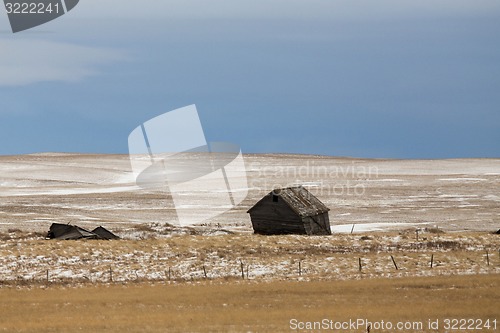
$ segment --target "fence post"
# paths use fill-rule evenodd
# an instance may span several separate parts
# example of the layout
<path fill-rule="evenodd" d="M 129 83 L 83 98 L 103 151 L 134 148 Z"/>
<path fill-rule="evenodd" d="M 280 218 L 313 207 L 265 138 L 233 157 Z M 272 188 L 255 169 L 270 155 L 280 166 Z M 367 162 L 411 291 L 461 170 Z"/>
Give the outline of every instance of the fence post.
<path fill-rule="evenodd" d="M 391 254 L 391 258 L 396 270 L 398 270 L 398 267 L 392 255 Z"/>
<path fill-rule="evenodd" d="M 352 234 L 355 226 L 355 224 L 353 224 L 351 230 L 350 234 Z"/>
<path fill-rule="evenodd" d="M 207 274 L 206 269 L 204 264 L 203 266 L 203 270 L 205 279 L 207 279 Z"/>
<path fill-rule="evenodd" d="M 489 255 L 488 250 L 486 250 L 486 256 L 487 262 L 487 266 L 490 266 Z"/>
<path fill-rule="evenodd" d="M 361 258 L 358 258 L 359 272 L 362 272 L 362 265 Z"/>
<path fill-rule="evenodd" d="M 300 277 L 302 273 L 301 260 L 299 260 L 299 275 Z"/>
<path fill-rule="evenodd" d="M 432 253 L 431 255 L 431 259 L 430 266 L 431 270 L 433 267 L 433 259 L 434 255 Z"/>
<path fill-rule="evenodd" d="M 242 261 L 240 260 L 241 269 L 241 273 L 242 279 L 245 279 L 244 270 L 244 265 Z"/>
<path fill-rule="evenodd" d="M 109 276 L 110 282 L 113 282 L 113 273 L 111 265 L 109 268 Z"/>
<path fill-rule="evenodd" d="M 418 229 L 415 230 L 416 236 L 416 240 L 418 243 L 419 239 L 419 236 Z"/>
<path fill-rule="evenodd" d="M 49 271 L 47 268 L 46 275 L 46 282 L 49 283 L 50 282 L 49 279 Z"/>

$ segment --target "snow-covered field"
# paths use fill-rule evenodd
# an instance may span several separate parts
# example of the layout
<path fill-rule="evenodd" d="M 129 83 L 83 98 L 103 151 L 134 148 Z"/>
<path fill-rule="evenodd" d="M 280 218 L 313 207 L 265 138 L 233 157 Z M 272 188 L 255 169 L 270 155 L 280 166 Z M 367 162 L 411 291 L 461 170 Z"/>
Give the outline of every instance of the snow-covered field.
<path fill-rule="evenodd" d="M 184 228 L 176 227 L 176 213 L 172 198 L 164 191 L 144 190 L 136 185 L 126 155 L 34 154 L 30 155 L 0 157 L 0 281 L 109 281 L 112 275 L 113 281 L 220 279 L 241 277 L 242 262 L 246 278 L 259 280 L 292 279 L 345 279 L 367 277 L 498 273 L 500 237 L 489 232 L 500 229 L 500 159 L 434 160 L 384 160 L 277 154 L 267 155 L 245 155 L 249 195 L 239 206 L 200 225 Z M 295 185 L 305 186 L 329 207 L 333 236 L 277 236 L 269 237 L 253 235 L 249 215 L 245 212 L 262 197 L 274 188 Z M 89 228 L 103 225 L 124 238 L 119 241 L 45 241 L 44 236 L 52 222 L 70 223 Z M 184 195 L 204 209 L 210 210 L 213 204 L 203 193 L 195 191 Z M 391 254 L 399 264 L 399 270 L 394 269 Z M 429 260 L 434 255 L 434 268 L 429 269 Z M 359 259 L 363 269 L 359 273 Z M 490 266 L 486 261 L 487 250 Z"/>
<path fill-rule="evenodd" d="M 248 234 L 204 234 L 199 231 L 197 235 L 179 234 L 164 234 L 161 238 L 149 232 L 150 239 L 134 240 L 138 236 L 130 231 L 124 235 L 127 239 L 112 241 L 47 241 L 42 238 L 16 231 L 1 234 L 0 251 L 0 283 L 25 283 L 68 282 L 72 283 L 99 282 L 164 281 L 187 281 L 203 279 L 241 279 L 242 268 L 245 279 L 265 281 L 297 279 L 302 280 L 334 280 L 381 277 L 426 276 L 461 274 L 483 274 L 500 273 L 500 261 L 498 250 L 500 246 L 500 236 L 486 233 L 448 233 L 438 232 L 434 229 L 422 229 L 417 239 L 413 229 L 399 232 L 373 232 L 362 234 L 340 234 L 328 237 L 320 236 L 259 236 Z M 394 267 L 391 255 L 399 268 Z"/>
<path fill-rule="evenodd" d="M 206 222 L 205 227 L 218 226 L 238 232 L 252 232 L 250 219 L 246 211 L 264 195 L 274 188 L 281 186 L 304 185 L 329 207 L 332 229 L 336 232 L 350 232 L 354 223 L 356 231 L 403 229 L 413 226 L 417 227 L 436 226 L 445 230 L 472 230 L 491 231 L 500 228 L 500 159 L 414 160 L 361 159 L 303 155 L 269 154 L 265 155 L 251 154 L 245 156 L 249 195 L 239 206 Z M 135 184 L 127 155 L 91 155 L 46 153 L 29 155 L 0 157 L 0 231 L 15 228 L 28 231 L 46 231 L 52 222 L 77 224 L 83 227 L 102 225 L 114 230 L 144 223 L 176 223 L 175 208 L 168 193 L 141 189 Z M 192 192 L 188 197 L 209 211 L 213 204 L 205 198 L 203 193 Z"/>

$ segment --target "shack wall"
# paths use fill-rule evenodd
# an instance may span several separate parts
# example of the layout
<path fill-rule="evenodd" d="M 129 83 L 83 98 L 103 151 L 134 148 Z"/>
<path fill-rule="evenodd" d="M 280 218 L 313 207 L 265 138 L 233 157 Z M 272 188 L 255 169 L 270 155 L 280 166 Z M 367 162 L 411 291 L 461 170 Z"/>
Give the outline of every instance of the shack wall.
<path fill-rule="evenodd" d="M 308 235 L 331 235 L 331 231 L 329 219 L 328 212 L 322 214 L 314 216 L 307 216 L 303 218 L 303 224 Z"/>
<path fill-rule="evenodd" d="M 273 195 L 268 195 L 255 206 L 251 209 L 250 214 L 252 224 L 255 233 L 271 235 L 276 234 L 307 234 L 302 219 L 286 204 L 282 198 L 274 196 L 274 202 L 273 199 Z"/>

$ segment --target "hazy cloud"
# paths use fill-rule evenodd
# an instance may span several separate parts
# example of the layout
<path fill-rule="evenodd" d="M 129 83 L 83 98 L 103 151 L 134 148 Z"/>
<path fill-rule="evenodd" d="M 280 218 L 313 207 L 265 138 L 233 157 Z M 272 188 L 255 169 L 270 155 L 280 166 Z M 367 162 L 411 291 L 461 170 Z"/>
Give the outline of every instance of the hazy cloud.
<path fill-rule="evenodd" d="M 236 1 L 222 0 L 146 0 L 138 2 L 129 1 L 99 0 L 87 0 L 79 3 L 78 9 L 71 15 L 95 18 L 101 17 L 118 18 L 124 17 L 133 18 L 230 18 L 234 19 L 245 18 L 298 18 L 302 19 L 315 18 L 356 18 L 385 17 L 389 16 L 404 17 L 418 15 L 467 15 L 500 9 L 500 2 L 496 0 L 438 0 L 381 0 L 377 1 L 369 0 L 279 0 L 240 0 Z"/>
<path fill-rule="evenodd" d="M 99 73 L 98 65 L 101 65 L 124 59 L 124 55 L 119 51 L 111 49 L 84 46 L 73 44 L 49 41 L 45 40 L 23 39 L 18 40 L 10 39 L 0 40 L 0 86 L 17 86 L 46 81 L 54 81 L 75 82 Z"/>

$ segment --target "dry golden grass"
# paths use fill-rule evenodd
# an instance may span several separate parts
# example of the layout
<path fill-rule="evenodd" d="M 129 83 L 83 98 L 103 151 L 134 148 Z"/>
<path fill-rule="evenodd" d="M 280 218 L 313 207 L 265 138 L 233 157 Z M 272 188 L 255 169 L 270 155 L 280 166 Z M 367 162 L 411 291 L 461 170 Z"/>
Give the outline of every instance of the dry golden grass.
<path fill-rule="evenodd" d="M 12 238 L 0 244 L 0 284 L 21 284 L 25 285 L 45 283 L 47 270 L 50 274 L 50 282 L 55 283 L 63 280 L 105 282 L 109 280 L 109 269 L 113 269 L 113 279 L 120 282 L 141 280 L 166 281 L 170 267 L 172 279 L 180 281 L 204 279 L 204 267 L 210 280 L 233 278 L 240 276 L 240 260 L 248 268 L 249 278 L 259 280 L 303 279 L 314 280 L 329 280 L 389 277 L 500 273 L 500 236 L 486 233 L 470 233 L 422 234 L 417 242 L 414 232 L 393 232 L 346 235 L 335 235 L 328 237 L 288 236 L 263 236 L 244 234 L 210 236 L 182 235 L 161 239 L 106 241 L 60 241 L 28 238 L 24 239 Z M 395 270 L 390 256 L 396 260 L 399 269 Z M 363 271 L 359 272 L 358 263 L 360 257 Z M 302 269 L 302 277 L 298 273 L 299 261 Z M 432 270 L 430 266 L 431 255 L 434 259 Z M 486 251 L 488 251 L 490 265 L 487 264 Z"/>
<path fill-rule="evenodd" d="M 11 332 L 185 332 L 229 331 L 236 332 L 290 332 L 290 321 L 293 317 L 300 321 L 319 321 L 326 318 L 338 321 L 345 321 L 363 318 L 373 321 L 421 321 L 425 324 L 428 319 L 463 318 L 500 319 L 498 308 L 500 297 L 500 275 L 489 275 L 384 279 L 368 279 L 349 281 L 308 282 L 284 281 L 258 283 L 252 282 L 229 281 L 222 283 L 209 282 L 174 284 L 118 284 L 68 288 L 54 286 L 42 289 L 0 289 L 0 331 Z M 415 332 L 423 330 L 405 330 L 405 332 Z"/>

